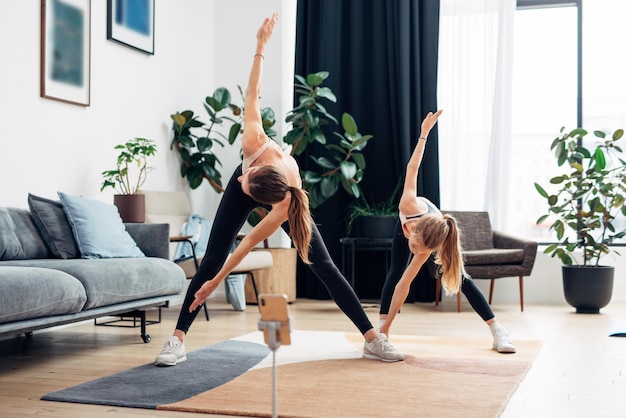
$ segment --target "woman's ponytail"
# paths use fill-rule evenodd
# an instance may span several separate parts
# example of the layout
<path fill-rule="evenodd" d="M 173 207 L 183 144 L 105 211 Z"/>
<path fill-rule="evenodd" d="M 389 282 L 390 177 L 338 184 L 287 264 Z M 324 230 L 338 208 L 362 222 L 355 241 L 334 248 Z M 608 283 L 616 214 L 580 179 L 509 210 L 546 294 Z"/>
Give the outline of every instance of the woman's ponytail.
<path fill-rule="evenodd" d="M 311 264 L 308 257 L 309 250 L 312 233 L 312 225 L 313 221 L 310 211 L 308 194 L 303 190 L 296 187 L 290 187 L 291 197 L 290 205 L 288 211 L 288 221 L 290 230 L 291 238 L 300 257 L 306 264 Z"/>

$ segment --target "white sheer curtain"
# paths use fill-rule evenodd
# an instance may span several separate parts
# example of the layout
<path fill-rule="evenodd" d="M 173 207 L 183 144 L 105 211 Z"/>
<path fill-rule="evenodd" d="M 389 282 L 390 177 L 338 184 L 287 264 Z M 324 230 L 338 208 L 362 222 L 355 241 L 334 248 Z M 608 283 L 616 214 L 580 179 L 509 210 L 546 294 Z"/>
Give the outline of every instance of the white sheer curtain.
<path fill-rule="evenodd" d="M 451 210 L 489 210 L 493 228 L 500 228 L 505 225 L 507 194 L 513 192 L 508 187 L 510 159 L 512 70 L 514 26 L 516 0 L 441 0 L 438 76 L 438 105 L 444 112 L 438 123 L 440 156 L 441 208 Z"/>

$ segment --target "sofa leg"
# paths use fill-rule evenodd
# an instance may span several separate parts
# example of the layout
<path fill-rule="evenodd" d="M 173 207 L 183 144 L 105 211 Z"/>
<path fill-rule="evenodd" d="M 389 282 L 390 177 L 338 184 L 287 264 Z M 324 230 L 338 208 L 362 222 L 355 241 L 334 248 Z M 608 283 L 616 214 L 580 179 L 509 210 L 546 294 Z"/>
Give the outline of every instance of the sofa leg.
<path fill-rule="evenodd" d="M 489 300 L 488 302 L 490 306 L 492 303 L 493 290 L 494 290 L 495 279 L 491 279 L 490 285 Z"/>
<path fill-rule="evenodd" d="M 147 323 L 146 318 L 146 312 L 145 310 L 141 310 L 139 311 L 140 319 L 141 336 L 144 343 L 148 343 L 151 341 L 151 337 L 146 332 L 146 327 Z"/>

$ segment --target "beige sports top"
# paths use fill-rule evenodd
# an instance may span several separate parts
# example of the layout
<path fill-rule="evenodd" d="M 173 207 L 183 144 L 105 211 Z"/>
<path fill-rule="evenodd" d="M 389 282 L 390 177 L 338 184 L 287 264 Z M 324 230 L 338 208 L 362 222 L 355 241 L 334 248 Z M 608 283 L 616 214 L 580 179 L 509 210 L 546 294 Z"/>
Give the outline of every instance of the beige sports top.
<path fill-rule="evenodd" d="M 246 172 L 250 167 L 254 161 L 256 161 L 271 144 L 273 141 L 268 137 L 266 143 L 262 145 L 259 149 L 251 155 L 246 158 L 243 159 L 242 164 L 242 174 Z"/>

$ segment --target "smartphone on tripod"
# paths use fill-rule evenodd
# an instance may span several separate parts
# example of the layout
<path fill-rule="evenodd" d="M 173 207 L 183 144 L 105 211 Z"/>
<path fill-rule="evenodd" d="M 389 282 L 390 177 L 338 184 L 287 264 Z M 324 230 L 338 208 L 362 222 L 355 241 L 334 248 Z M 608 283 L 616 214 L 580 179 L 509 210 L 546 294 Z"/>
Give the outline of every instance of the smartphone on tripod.
<path fill-rule="evenodd" d="M 290 345 L 290 323 L 287 305 L 288 305 L 287 296 L 283 294 L 260 294 L 258 297 L 258 303 L 261 316 L 261 321 L 272 322 L 279 322 L 280 325 L 277 331 L 276 340 L 283 345 Z M 270 343 L 269 331 L 268 327 L 263 329 L 265 343 L 268 344 Z"/>

